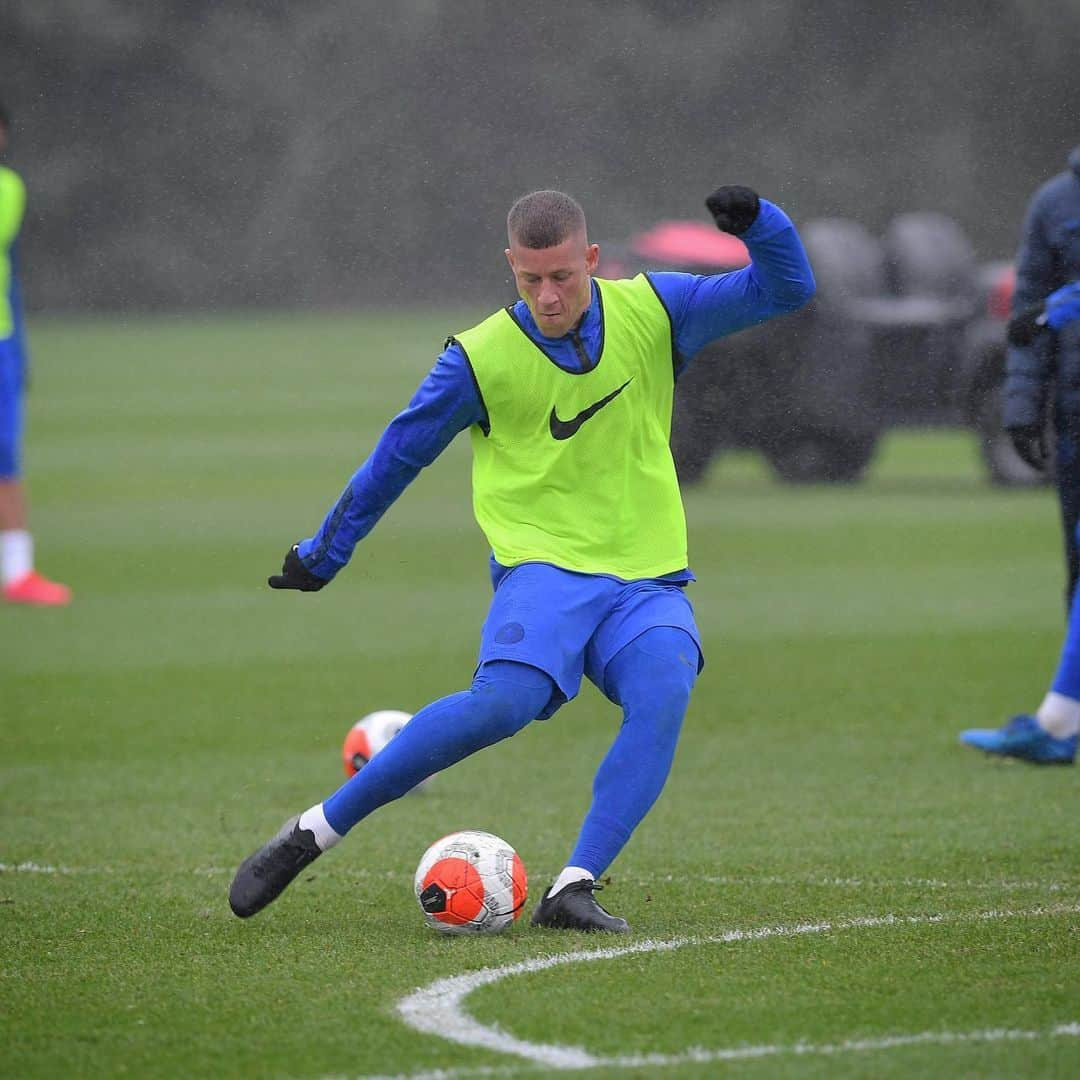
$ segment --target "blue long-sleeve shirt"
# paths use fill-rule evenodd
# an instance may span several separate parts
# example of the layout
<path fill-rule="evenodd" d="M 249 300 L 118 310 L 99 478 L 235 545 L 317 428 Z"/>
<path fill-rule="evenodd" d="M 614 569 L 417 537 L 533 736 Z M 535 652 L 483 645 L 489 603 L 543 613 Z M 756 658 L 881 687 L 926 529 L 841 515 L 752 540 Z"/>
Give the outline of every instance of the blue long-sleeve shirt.
<path fill-rule="evenodd" d="M 348 562 L 358 541 L 365 537 L 423 467 L 432 463 L 458 433 L 474 424 L 487 424 L 486 413 L 464 351 L 453 341 L 443 351 L 405 409 L 389 423 L 368 459 L 360 466 L 314 536 L 299 542 L 299 555 L 312 574 L 329 580 Z M 763 198 L 757 219 L 742 237 L 752 258 L 745 268 L 712 277 L 670 272 L 648 273 L 672 323 L 676 377 L 685 369 L 694 355 L 709 342 L 803 306 L 814 293 L 814 279 L 805 250 L 789 217 L 778 207 Z M 579 373 L 596 365 L 603 337 L 598 289 L 593 283 L 591 303 L 576 328 L 556 339 L 542 335 L 523 300 L 512 309 L 516 320 L 543 351 L 562 369 Z M 672 578 L 686 580 L 692 576 L 686 570 Z"/>

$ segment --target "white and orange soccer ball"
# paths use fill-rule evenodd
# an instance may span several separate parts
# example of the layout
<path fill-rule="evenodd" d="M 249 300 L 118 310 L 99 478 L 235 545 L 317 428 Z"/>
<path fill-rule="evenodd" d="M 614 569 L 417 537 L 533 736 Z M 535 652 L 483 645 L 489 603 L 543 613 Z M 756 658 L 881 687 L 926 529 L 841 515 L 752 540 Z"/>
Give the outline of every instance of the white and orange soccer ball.
<path fill-rule="evenodd" d="M 463 831 L 448 835 L 435 842 L 424 854 L 415 873 L 414 886 L 417 899 L 429 925 L 442 932 L 452 934 L 494 933 L 507 929 L 520 915 L 527 897 L 527 875 L 522 861 L 512 846 L 493 834 L 481 831 Z"/>
<path fill-rule="evenodd" d="M 347 733 L 342 748 L 343 765 L 346 776 L 351 777 L 392 740 L 412 718 L 412 714 L 398 710 L 379 710 L 366 715 L 354 724 Z M 410 794 L 421 791 L 428 781 L 424 780 L 411 789 Z"/>

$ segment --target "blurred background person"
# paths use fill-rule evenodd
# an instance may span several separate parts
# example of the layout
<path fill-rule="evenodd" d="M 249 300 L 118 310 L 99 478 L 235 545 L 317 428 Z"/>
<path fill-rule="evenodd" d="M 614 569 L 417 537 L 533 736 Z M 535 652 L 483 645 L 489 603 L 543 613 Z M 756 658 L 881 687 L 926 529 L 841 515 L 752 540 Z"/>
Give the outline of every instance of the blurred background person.
<path fill-rule="evenodd" d="M 1050 456 L 1046 433 L 1048 407 L 1052 421 L 1056 462 L 1055 481 L 1061 508 L 1066 567 L 1066 606 L 1071 609 L 1080 567 L 1080 553 L 1076 535 L 1080 513 L 1080 321 L 1068 321 L 1056 332 L 1025 334 L 1016 332 L 1030 311 L 1042 309 L 1051 294 L 1080 279 L 1080 145 L 1068 157 L 1069 168 L 1049 180 L 1034 193 L 1027 208 L 1017 262 L 1012 325 L 1006 370 L 1003 422 L 1019 455 L 1031 466 L 1043 472 L 1048 468 Z"/>
<path fill-rule="evenodd" d="M 1034 714 L 1019 714 L 1001 729 L 968 729 L 960 735 L 962 743 L 999 755 L 1018 758 L 1040 764 L 1072 764 L 1075 759 L 1080 729 L 1080 601 L 1073 595 L 1069 620 L 1056 674 L 1042 703 Z M 1009 325 L 1009 341 L 1020 348 L 1046 353 L 1061 347 L 1061 340 L 1071 341 L 1075 350 L 1080 330 L 1080 283 L 1079 279 L 1056 290 L 1044 301 L 1017 312 Z M 1075 459 L 1076 426 L 1069 427 L 1070 413 L 1060 414 L 1066 421 L 1057 425 L 1059 446 L 1065 443 L 1072 455 L 1064 467 L 1059 451 L 1059 491 L 1074 493 L 1080 484 L 1080 470 Z M 1070 223 L 1074 252 L 1080 247 L 1080 221 L 1080 217 Z M 1075 552 L 1080 539 L 1075 532 L 1071 538 L 1071 550 Z M 1080 357 L 1075 357 L 1072 371 L 1080 370 Z M 1074 152 L 1072 159 L 1080 167 L 1079 150 Z M 1062 495 L 1063 512 L 1068 515 L 1066 497 Z M 1074 593 L 1074 576 L 1070 581 L 1070 588 Z"/>
<path fill-rule="evenodd" d="M 34 570 L 33 540 L 28 527 L 27 499 L 21 477 L 21 450 L 23 419 L 23 399 L 27 370 L 27 357 L 17 274 L 16 245 L 25 212 L 26 196 L 24 185 L 17 172 L 0 164 L 0 583 L 5 602 L 51 606 L 70 603 L 71 589 L 49 580 Z M 0 102 L 0 155 L 6 150 L 11 124 L 9 115 Z"/>

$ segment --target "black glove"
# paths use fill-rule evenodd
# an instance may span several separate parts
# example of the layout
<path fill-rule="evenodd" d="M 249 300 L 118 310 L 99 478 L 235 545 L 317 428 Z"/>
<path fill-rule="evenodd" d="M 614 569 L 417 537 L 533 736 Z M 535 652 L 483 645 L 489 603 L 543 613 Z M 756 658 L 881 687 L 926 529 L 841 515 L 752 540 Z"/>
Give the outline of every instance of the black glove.
<path fill-rule="evenodd" d="M 298 553 L 298 545 L 294 544 L 284 558 L 281 575 L 275 575 L 268 578 L 268 585 L 274 589 L 292 589 L 306 592 L 319 590 L 328 583 L 326 579 L 321 578 L 311 573 L 303 564 Z"/>
<path fill-rule="evenodd" d="M 718 229 L 739 237 L 748 230 L 757 218 L 760 208 L 759 196 L 750 188 L 741 186 L 725 186 L 717 189 L 704 201 Z"/>
<path fill-rule="evenodd" d="M 1013 346 L 1024 347 L 1032 344 L 1040 330 L 1045 328 L 1045 307 L 1042 303 L 1028 307 L 1012 316 L 1007 324 L 1006 335 L 1008 343 Z"/>
<path fill-rule="evenodd" d="M 1026 346 L 1032 343 L 1039 332 L 1043 330 L 1058 331 L 1070 323 L 1080 318 L 1080 280 L 1057 289 L 1047 297 L 1044 302 L 1030 306 L 1012 317 L 1007 326 L 1007 341 L 1014 346 Z"/>
<path fill-rule="evenodd" d="M 1046 442 L 1044 425 L 1040 423 L 1013 426 L 1006 428 L 1018 456 L 1029 466 L 1039 472 L 1045 472 L 1048 462 L 1048 452 Z"/>

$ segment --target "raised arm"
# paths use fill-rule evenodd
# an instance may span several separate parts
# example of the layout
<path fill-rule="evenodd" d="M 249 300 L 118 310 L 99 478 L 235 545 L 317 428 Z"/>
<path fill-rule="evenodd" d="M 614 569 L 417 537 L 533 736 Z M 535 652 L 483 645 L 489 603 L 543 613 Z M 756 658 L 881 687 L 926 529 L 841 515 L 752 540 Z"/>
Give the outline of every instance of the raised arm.
<path fill-rule="evenodd" d="M 676 347 L 683 365 L 708 342 L 802 307 L 814 294 L 815 284 L 807 253 L 790 218 L 778 206 L 755 195 L 749 188 L 720 188 L 706 201 L 718 228 L 738 236 L 745 243 L 752 261 L 743 269 L 708 277 L 681 273 L 654 272 L 649 275 L 671 317 Z"/>
<path fill-rule="evenodd" d="M 315 534 L 295 544 L 286 555 L 281 574 L 268 578 L 271 588 L 313 591 L 321 589 L 350 559 L 357 543 L 372 530 L 378 521 L 422 469 L 433 462 L 458 433 L 474 423 L 486 422 L 486 416 L 461 347 L 453 343 L 445 349 L 406 407 L 387 426 L 369 457 L 357 470 Z"/>

